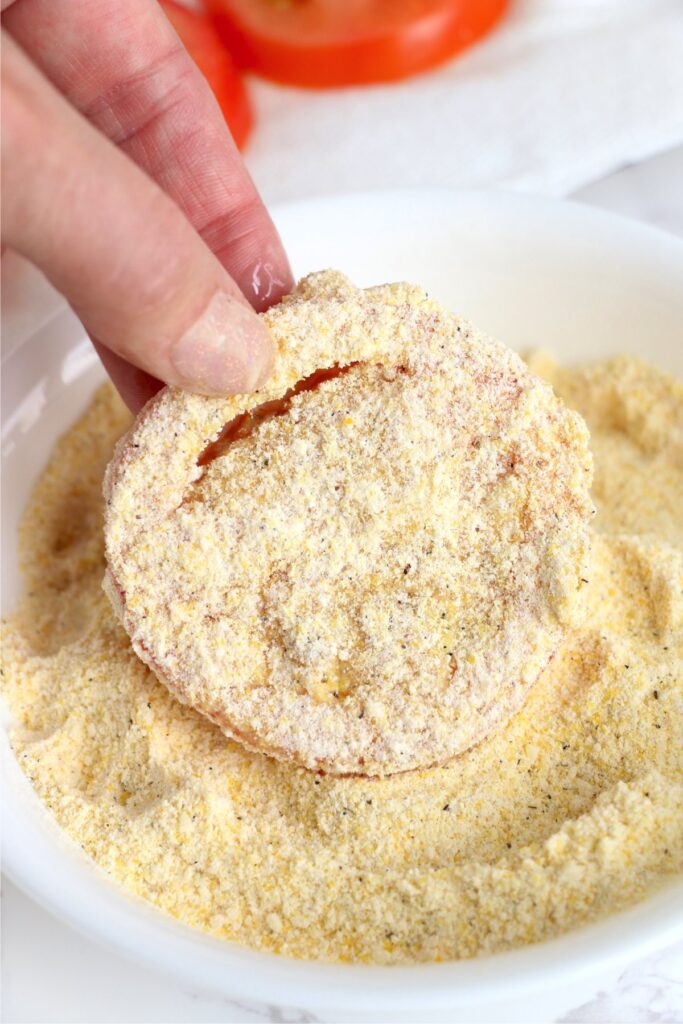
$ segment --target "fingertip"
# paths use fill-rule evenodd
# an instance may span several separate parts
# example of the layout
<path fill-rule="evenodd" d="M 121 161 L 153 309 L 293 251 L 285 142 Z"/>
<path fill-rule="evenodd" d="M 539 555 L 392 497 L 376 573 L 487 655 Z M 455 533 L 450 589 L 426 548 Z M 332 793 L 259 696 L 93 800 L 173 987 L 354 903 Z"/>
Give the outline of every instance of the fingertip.
<path fill-rule="evenodd" d="M 244 303 L 228 292 L 220 291 L 214 294 L 202 314 L 172 347 L 169 354 L 169 372 L 165 376 L 167 382 L 201 394 L 217 396 L 250 392 L 265 382 L 272 371 L 274 356 L 274 346 L 265 323 Z"/>
<path fill-rule="evenodd" d="M 201 232 L 203 238 L 221 262 L 248 301 L 257 312 L 263 312 L 291 291 L 294 286 L 294 278 L 282 242 L 272 221 L 261 201 L 253 198 L 249 200 L 244 198 L 228 213 L 214 221 L 210 229 Z"/>

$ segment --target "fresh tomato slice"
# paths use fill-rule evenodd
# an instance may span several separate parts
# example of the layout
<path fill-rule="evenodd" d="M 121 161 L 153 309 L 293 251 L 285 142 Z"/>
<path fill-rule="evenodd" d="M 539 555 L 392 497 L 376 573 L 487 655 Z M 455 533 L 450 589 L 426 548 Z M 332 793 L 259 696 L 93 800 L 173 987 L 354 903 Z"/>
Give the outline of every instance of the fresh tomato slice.
<path fill-rule="evenodd" d="M 211 21 L 205 14 L 189 9 L 172 0 L 159 0 L 163 9 L 191 57 L 207 80 L 218 102 L 233 137 L 238 147 L 243 148 L 251 129 L 253 121 L 252 111 L 241 74 Z"/>
<path fill-rule="evenodd" d="M 204 0 L 230 50 L 242 66 L 279 82 L 308 87 L 327 87 L 393 81 L 418 73 L 441 63 L 471 44 L 491 28 L 505 11 L 510 0 Z"/>

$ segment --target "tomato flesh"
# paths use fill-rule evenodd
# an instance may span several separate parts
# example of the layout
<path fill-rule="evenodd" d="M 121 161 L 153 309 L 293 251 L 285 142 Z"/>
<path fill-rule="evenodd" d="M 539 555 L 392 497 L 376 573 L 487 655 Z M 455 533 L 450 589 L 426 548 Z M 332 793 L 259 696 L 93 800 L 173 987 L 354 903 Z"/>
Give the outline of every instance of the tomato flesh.
<path fill-rule="evenodd" d="M 253 124 L 253 115 L 242 76 L 211 20 L 204 14 L 187 8 L 172 0 L 160 0 L 161 6 L 194 62 L 207 80 L 216 98 L 236 144 L 242 149 L 249 135 Z"/>
<path fill-rule="evenodd" d="M 393 81 L 424 71 L 445 61 L 474 42 L 492 28 L 508 7 L 509 0 L 204 0 L 223 38 L 238 62 L 244 67 L 282 83 L 311 87 L 328 87 Z"/>

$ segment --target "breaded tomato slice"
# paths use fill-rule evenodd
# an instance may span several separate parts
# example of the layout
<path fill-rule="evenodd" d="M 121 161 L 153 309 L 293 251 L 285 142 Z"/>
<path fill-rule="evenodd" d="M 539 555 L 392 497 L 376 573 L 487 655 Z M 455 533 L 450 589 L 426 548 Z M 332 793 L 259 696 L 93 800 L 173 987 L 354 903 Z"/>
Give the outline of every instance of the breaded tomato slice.
<path fill-rule="evenodd" d="M 166 388 L 147 405 L 116 451 L 106 475 L 106 588 L 138 654 L 178 698 L 217 723 L 226 735 L 257 751 L 318 771 L 383 775 L 446 763 L 507 721 L 559 645 L 587 552 L 592 467 L 586 426 L 511 352 L 440 306 L 416 286 L 394 284 L 359 290 L 337 272 L 323 272 L 304 279 L 292 295 L 263 315 L 278 348 L 277 369 L 258 394 L 216 400 Z"/>

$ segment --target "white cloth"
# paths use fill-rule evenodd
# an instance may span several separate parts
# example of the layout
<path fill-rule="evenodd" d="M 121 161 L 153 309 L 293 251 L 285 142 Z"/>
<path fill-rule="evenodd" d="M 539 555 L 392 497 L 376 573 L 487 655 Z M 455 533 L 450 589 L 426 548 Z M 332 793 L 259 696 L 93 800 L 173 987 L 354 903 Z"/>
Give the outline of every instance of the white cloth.
<path fill-rule="evenodd" d="M 319 91 L 283 88 L 253 78 L 249 82 L 259 121 L 245 156 L 257 184 L 268 202 L 352 189 L 416 185 L 499 185 L 554 195 L 564 194 L 631 161 L 642 159 L 683 140 L 683 0 L 513 0 L 507 17 L 491 35 L 441 69 L 395 85 Z"/>

